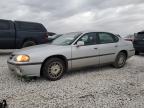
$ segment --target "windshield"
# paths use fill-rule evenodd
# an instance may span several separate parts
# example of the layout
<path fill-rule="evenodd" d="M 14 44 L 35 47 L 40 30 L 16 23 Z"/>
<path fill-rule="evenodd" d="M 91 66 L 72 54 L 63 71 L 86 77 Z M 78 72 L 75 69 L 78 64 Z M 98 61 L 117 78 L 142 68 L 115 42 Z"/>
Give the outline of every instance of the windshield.
<path fill-rule="evenodd" d="M 69 45 L 73 43 L 76 38 L 77 40 L 77 37 L 82 33 L 78 32 L 72 32 L 74 33 L 70 33 L 64 34 L 59 37 L 52 42 L 53 45 Z"/>

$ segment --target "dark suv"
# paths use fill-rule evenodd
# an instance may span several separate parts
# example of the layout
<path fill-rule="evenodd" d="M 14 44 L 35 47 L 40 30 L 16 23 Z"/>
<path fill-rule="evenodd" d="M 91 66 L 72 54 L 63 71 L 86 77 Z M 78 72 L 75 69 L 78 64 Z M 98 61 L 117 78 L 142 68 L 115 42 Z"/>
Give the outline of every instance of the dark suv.
<path fill-rule="evenodd" d="M 46 29 L 42 24 L 38 23 L 30 22 L 18 21 L 4 20 L 0 19 L 0 49 L 18 49 L 24 47 L 32 46 L 33 45 L 46 43 L 48 40 L 48 34 Z"/>
<path fill-rule="evenodd" d="M 142 32 L 138 32 L 135 36 L 133 43 L 136 53 L 136 55 L 139 55 L 140 52 L 144 52 L 144 31 Z"/>

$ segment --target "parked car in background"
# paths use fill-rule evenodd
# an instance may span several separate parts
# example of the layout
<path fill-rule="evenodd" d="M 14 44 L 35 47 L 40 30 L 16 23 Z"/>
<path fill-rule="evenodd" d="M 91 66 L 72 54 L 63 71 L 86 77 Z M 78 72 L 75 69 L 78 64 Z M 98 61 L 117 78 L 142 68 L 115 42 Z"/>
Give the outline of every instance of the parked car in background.
<path fill-rule="evenodd" d="M 58 35 L 49 36 L 48 39 L 48 43 L 50 43 L 54 40 L 62 35 L 63 34 L 56 34 Z"/>
<path fill-rule="evenodd" d="M 131 38 L 123 38 L 127 41 L 132 41 L 133 43 L 133 39 Z"/>
<path fill-rule="evenodd" d="M 139 53 L 144 52 L 144 31 L 140 32 L 138 32 L 134 39 L 133 43 L 136 53 L 136 55 L 139 55 Z"/>
<path fill-rule="evenodd" d="M 40 44 L 46 43 L 48 39 L 48 34 L 46 29 L 43 25 L 39 23 L 29 22 L 18 21 L 2 20 L 1 18 L 0 23 L 0 49 L 17 49 L 30 46 Z"/>
<path fill-rule="evenodd" d="M 22 76 L 44 76 L 44 77 L 49 79 L 50 80 L 56 80 L 60 79 L 67 70 L 95 65 L 98 65 L 108 63 L 113 64 L 114 67 L 119 68 L 123 67 L 125 64 L 127 59 L 133 56 L 135 52 L 134 48 L 133 47 L 132 42 L 126 41 L 120 37 L 108 32 L 72 32 L 74 33 L 69 33 L 61 35 L 61 36 L 56 39 L 49 45 L 47 44 L 35 46 L 30 47 L 19 50 L 13 53 L 10 56 L 7 62 L 8 62 L 8 66 L 10 70 L 14 71 L 18 74 Z"/>
<path fill-rule="evenodd" d="M 129 35 L 123 38 L 127 41 L 132 41 L 133 43 L 134 39 L 134 35 Z"/>

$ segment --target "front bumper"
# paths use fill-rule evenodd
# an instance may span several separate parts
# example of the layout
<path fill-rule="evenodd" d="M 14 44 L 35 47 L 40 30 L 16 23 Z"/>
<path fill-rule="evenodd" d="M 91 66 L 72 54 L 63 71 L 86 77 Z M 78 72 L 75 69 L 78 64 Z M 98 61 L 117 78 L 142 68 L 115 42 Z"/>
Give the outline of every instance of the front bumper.
<path fill-rule="evenodd" d="M 7 61 L 8 66 L 9 70 L 10 70 L 21 76 L 35 76 L 39 77 L 40 76 L 41 64 L 40 63 L 38 64 L 39 63 L 35 64 L 29 64 L 31 63 L 27 64 L 18 64 L 13 62 Z"/>

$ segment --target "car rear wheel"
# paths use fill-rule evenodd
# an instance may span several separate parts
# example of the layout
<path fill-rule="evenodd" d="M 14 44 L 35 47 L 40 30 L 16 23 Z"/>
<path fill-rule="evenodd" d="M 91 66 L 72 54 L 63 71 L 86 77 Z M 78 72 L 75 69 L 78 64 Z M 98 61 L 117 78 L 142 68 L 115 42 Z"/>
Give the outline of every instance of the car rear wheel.
<path fill-rule="evenodd" d="M 125 53 L 121 52 L 117 55 L 117 56 L 115 61 L 113 65 L 115 68 L 121 68 L 125 65 L 126 61 L 127 58 Z"/>
<path fill-rule="evenodd" d="M 58 58 L 51 58 L 47 60 L 44 65 L 43 70 L 43 76 L 49 80 L 54 81 L 60 79 L 63 75 L 65 73 L 66 69 L 64 61 Z"/>
<path fill-rule="evenodd" d="M 33 41 L 26 41 L 25 43 L 24 41 L 22 48 L 32 46 L 37 44 Z"/>

